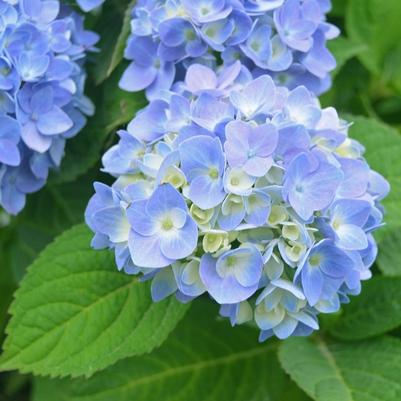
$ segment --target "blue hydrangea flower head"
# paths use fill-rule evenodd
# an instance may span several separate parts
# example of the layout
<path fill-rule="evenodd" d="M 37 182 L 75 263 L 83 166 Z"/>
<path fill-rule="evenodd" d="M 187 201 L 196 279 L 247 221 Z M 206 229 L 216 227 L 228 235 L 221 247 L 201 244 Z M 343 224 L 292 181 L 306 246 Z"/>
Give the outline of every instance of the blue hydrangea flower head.
<path fill-rule="evenodd" d="M 86 213 L 87 223 L 95 234 L 93 244 L 94 248 L 110 248 L 115 251 L 118 268 L 151 281 L 151 294 L 155 302 L 173 295 L 182 303 L 206 294 L 221 306 L 219 314 L 230 319 L 232 325 L 252 321 L 261 329 L 260 341 L 272 337 L 307 336 L 319 328 L 318 317 L 320 313 L 335 313 L 351 296 L 361 292 L 361 281 L 371 278 L 370 269 L 377 255 L 377 246 L 371 233 L 383 224 L 382 199 L 389 193 L 389 185 L 383 177 L 371 170 L 363 156 L 364 148 L 348 136 L 349 124 L 341 120 L 333 108 L 322 109 L 315 95 L 302 86 L 292 89 L 276 85 L 269 75 L 254 77 L 244 65 L 236 64 L 214 70 L 202 64 L 191 64 L 185 77 L 139 112 L 124 131 L 119 132 L 120 141 L 103 155 L 104 170 L 117 178 L 111 187 L 97 183 Z M 225 1 L 205 2 L 205 15 L 196 15 L 197 21 L 204 17 L 213 21 L 228 10 Z M 252 14 L 281 2 L 248 1 L 245 6 Z M 289 40 L 305 45 L 305 32 L 291 33 Z M 289 27 L 300 14 L 296 9 L 291 16 L 280 17 Z"/>
<path fill-rule="evenodd" d="M 24 207 L 26 195 L 38 190 L 45 184 L 49 170 L 60 166 L 66 140 L 77 134 L 86 123 L 86 115 L 93 115 L 93 105 L 83 94 L 85 75 L 83 65 L 87 51 L 92 51 L 98 39 L 97 34 L 83 29 L 83 17 L 64 6 L 57 0 L 48 1 L 36 0 L 0 1 L 0 204 L 9 214 L 17 214 Z"/>
<path fill-rule="evenodd" d="M 337 28 L 326 22 L 326 14 L 330 9 L 330 1 L 310 0 L 204 0 L 195 2 L 184 0 L 145 0 L 137 2 L 132 11 L 131 32 L 125 51 L 125 58 L 131 62 L 121 79 L 120 87 L 128 91 L 146 90 L 146 95 L 150 100 L 160 97 L 161 92 L 169 90 L 174 82 L 182 80 L 186 70 L 193 64 L 202 64 L 216 67 L 221 59 L 226 68 L 239 60 L 246 66 L 255 78 L 266 73 L 274 77 L 277 82 L 292 89 L 301 84 L 318 94 L 327 90 L 331 85 L 329 73 L 337 66 L 335 60 L 326 47 L 326 41 L 335 38 L 339 33 Z"/>

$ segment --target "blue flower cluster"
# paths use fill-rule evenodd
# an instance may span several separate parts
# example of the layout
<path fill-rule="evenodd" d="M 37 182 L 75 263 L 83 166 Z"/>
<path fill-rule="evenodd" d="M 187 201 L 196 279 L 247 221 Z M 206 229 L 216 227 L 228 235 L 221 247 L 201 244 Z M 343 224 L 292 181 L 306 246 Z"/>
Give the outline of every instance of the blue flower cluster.
<path fill-rule="evenodd" d="M 27 194 L 38 190 L 45 184 L 49 169 L 59 167 L 63 155 L 65 141 L 78 133 L 86 123 L 86 115 L 93 115 L 93 105 L 83 94 L 85 78 L 85 72 L 82 67 L 87 51 L 91 51 L 98 40 L 98 36 L 92 32 L 84 30 L 83 17 L 65 7 L 61 7 L 58 0 L 52 1 L 30 0 L 8 1 L 0 0 L 0 190 L 0 204 L 8 213 L 17 214 L 24 206 Z"/>
<path fill-rule="evenodd" d="M 315 95 L 302 86 L 292 90 L 276 85 L 270 76 L 262 75 L 255 80 L 247 68 L 237 62 L 216 72 L 201 64 L 190 65 L 184 82 L 177 83 L 177 92 L 165 92 L 163 98 L 155 99 L 132 119 L 126 131 L 119 131 L 120 141 L 103 156 L 104 170 L 117 178 L 111 188 L 98 182 L 86 212 L 86 222 L 95 233 L 93 248 L 114 248 L 118 268 L 130 274 L 140 274 L 143 280 L 151 280 L 152 297 L 156 302 L 174 293 L 181 302 L 187 302 L 207 292 L 221 307 L 220 315 L 229 317 L 233 325 L 253 320 L 261 330 L 260 341 L 274 335 L 282 339 L 294 335 L 307 335 L 318 328 L 317 314 L 336 312 L 349 296 L 360 293 L 361 281 L 371 277 L 370 269 L 378 251 L 371 233 L 382 224 L 383 212 L 380 202 L 390 190 L 387 181 L 371 169 L 363 157 L 364 147 L 347 135 L 349 124 L 340 120 L 334 108 L 322 109 Z M 274 2 L 249 2 L 247 6 L 262 7 Z"/>
<path fill-rule="evenodd" d="M 199 63 L 215 68 L 222 60 L 223 66 L 229 66 L 239 59 L 252 73 L 254 78 L 267 73 L 275 79 L 276 83 L 292 89 L 302 84 L 317 94 L 324 92 L 331 86 L 329 72 L 335 68 L 337 62 L 326 47 L 326 41 L 334 38 L 340 33 L 337 28 L 326 22 L 326 14 L 332 5 L 329 0 L 139 0 L 132 12 L 132 32 L 125 51 L 125 58 L 131 61 L 120 82 L 120 87 L 128 91 L 137 91 L 145 89 L 148 99 L 152 100 L 160 96 L 160 92 L 171 88 L 175 81 L 182 80 L 189 65 Z"/>

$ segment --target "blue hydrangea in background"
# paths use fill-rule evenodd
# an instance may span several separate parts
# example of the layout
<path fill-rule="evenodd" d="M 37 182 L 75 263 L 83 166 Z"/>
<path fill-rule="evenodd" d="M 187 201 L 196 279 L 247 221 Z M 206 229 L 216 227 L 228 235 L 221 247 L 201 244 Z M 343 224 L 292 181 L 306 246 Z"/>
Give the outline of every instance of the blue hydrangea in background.
<path fill-rule="evenodd" d="M 0 204 L 8 213 L 17 214 L 24 206 L 27 194 L 37 191 L 45 184 L 49 170 L 60 165 L 66 140 L 77 134 L 85 125 L 87 115 L 93 115 L 93 105 L 84 95 L 85 72 L 83 65 L 87 52 L 93 50 L 99 37 L 94 33 L 83 29 L 83 17 L 56 1 L 24 0 L 9 2 L 0 0 L 0 124 L 1 128 L 0 137 Z"/>
<path fill-rule="evenodd" d="M 372 232 L 382 225 L 383 211 L 380 202 L 388 193 L 389 185 L 383 177 L 371 170 L 363 156 L 364 147 L 347 135 L 349 123 L 340 120 L 334 108 L 322 109 L 315 95 L 303 86 L 292 89 L 276 85 L 270 76 L 262 75 L 255 79 L 249 69 L 238 62 L 215 71 L 201 64 L 191 64 L 183 81 L 175 83 L 176 92 L 164 91 L 162 97 L 153 99 L 129 124 L 127 130 L 119 132 L 120 141 L 103 156 L 104 171 L 117 178 L 113 186 L 95 183 L 96 193 L 90 201 L 86 213 L 86 221 L 94 233 L 93 248 L 114 248 L 118 269 L 151 281 L 152 300 L 157 301 L 174 294 L 181 302 L 188 302 L 203 294 L 208 294 L 221 306 L 220 315 L 230 318 L 232 325 L 253 321 L 261 330 L 260 341 L 273 336 L 283 339 L 293 335 L 307 335 L 319 328 L 317 314 L 335 312 L 361 289 L 361 281 L 371 278 L 370 269 L 376 257 L 377 247 Z M 205 1 L 205 6 L 221 4 L 207 13 L 192 14 L 201 23 L 228 22 L 237 2 Z M 242 5 L 249 15 L 258 15 L 271 7 L 275 8 L 275 20 L 285 20 L 281 1 L 248 2 Z M 140 28 L 146 33 L 150 27 L 142 16 Z M 295 40 L 300 46 L 310 42 L 306 40 Z"/>
<path fill-rule="evenodd" d="M 130 91 L 139 91 L 145 89 L 148 99 L 152 100 L 159 97 L 161 92 L 170 89 L 175 81 L 182 80 L 189 65 L 199 63 L 214 67 L 221 64 L 229 66 L 239 59 L 251 72 L 254 78 L 267 73 L 273 77 L 276 83 L 292 89 L 302 84 L 317 94 L 324 92 L 331 86 L 329 72 L 335 68 L 337 62 L 326 47 L 326 41 L 335 38 L 339 33 L 337 28 L 326 22 L 326 14 L 331 8 L 330 0 L 203 0 L 199 1 L 185 0 L 139 0 L 132 12 L 132 32 L 125 51 L 125 58 L 131 61 L 120 82 L 121 88 Z"/>

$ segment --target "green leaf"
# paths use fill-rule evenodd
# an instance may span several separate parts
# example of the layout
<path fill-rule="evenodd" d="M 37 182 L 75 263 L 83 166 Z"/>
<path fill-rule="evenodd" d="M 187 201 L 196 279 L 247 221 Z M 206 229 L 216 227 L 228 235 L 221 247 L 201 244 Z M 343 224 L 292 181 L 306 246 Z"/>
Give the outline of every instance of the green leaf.
<path fill-rule="evenodd" d="M 188 401 L 242 401 L 246 400 L 259 401 L 308 400 L 305 396 L 292 386 L 279 365 L 276 355 L 277 342 L 273 341 L 258 345 L 257 338 L 258 332 L 254 328 L 246 327 L 231 328 L 226 320 L 216 320 L 217 308 L 197 299 L 186 317 L 178 326 L 162 347 L 148 355 L 127 359 L 104 371 L 96 374 L 88 380 L 81 379 L 52 381 L 39 379 L 36 383 L 33 401 L 48 401 L 56 399 L 62 401 L 108 401 L 112 400 L 125 401 Z"/>
<path fill-rule="evenodd" d="M 398 62 L 397 66 L 394 66 L 394 54 L 400 54 L 401 49 L 399 39 L 401 36 L 401 4 L 399 0 L 350 0 L 347 10 L 346 26 L 349 37 L 356 42 L 366 45 L 368 49 L 364 52 L 359 54 L 359 58 L 363 63 L 372 73 L 385 82 L 397 81 L 398 88 L 401 88 L 401 58 L 397 56 Z M 383 76 L 383 72 L 388 68 L 389 64 L 392 70 L 387 76 Z"/>
<path fill-rule="evenodd" d="M 332 0 L 332 9 L 330 13 L 330 16 L 341 17 L 343 17 L 345 13 L 346 8 L 348 1 L 349 0 Z"/>
<path fill-rule="evenodd" d="M 340 70 L 335 70 L 336 74 L 334 82 L 330 90 L 319 98 L 323 107 L 334 107 L 342 114 L 347 114 L 358 115 L 366 113 L 366 109 L 363 97 L 362 95 L 365 95 L 366 88 L 370 78 L 370 74 L 356 58 L 351 58 L 344 64 Z"/>
<path fill-rule="evenodd" d="M 340 339 L 349 340 L 355 340 L 364 339 L 378 335 L 394 329 L 401 325 L 401 278 L 377 277 L 364 283 L 362 293 L 357 297 L 353 298 L 349 304 L 344 306 L 343 310 L 343 314 L 332 329 L 331 333 Z"/>
<path fill-rule="evenodd" d="M 79 225 L 66 232 L 47 248 L 29 269 L 18 290 L 10 310 L 12 317 L 6 331 L 8 335 L 4 345 L 4 352 L 0 360 L 0 369 L 5 370 L 17 369 L 23 373 L 57 376 L 67 376 L 89 375 L 114 363 L 120 359 L 148 352 L 163 343 L 167 336 L 187 310 L 187 306 L 181 304 L 173 298 L 159 303 L 153 303 L 150 297 L 149 283 L 140 283 L 138 278 L 117 271 L 112 252 L 92 250 L 89 245 L 92 235 L 84 225 Z"/>
<path fill-rule="evenodd" d="M 387 276 L 401 276 L 401 253 L 400 249 L 401 243 L 401 233 L 400 229 L 394 229 L 388 231 L 380 243 L 380 250 L 378 256 L 377 263 L 381 271 Z"/>
<path fill-rule="evenodd" d="M 354 42 L 347 38 L 343 37 L 340 37 L 335 40 L 328 42 L 328 48 L 333 54 L 337 62 L 337 66 L 335 70 L 332 74 L 333 78 L 337 74 L 348 60 L 356 56 L 367 49 L 366 45 Z"/>
<path fill-rule="evenodd" d="M 12 243 L 12 239 L 8 227 L 0 227 L 0 259 L 1 263 L 0 274 L 0 342 L 3 338 L 3 332 L 4 328 L 7 318 L 7 310 L 10 304 L 12 299 L 12 295 L 14 291 L 16 286 L 11 269 L 11 265 L 10 260 L 11 259 L 9 250 Z"/>
<path fill-rule="evenodd" d="M 118 88 L 118 81 L 121 75 L 122 69 L 118 68 L 115 72 L 101 87 L 97 87 L 88 93 L 89 97 L 95 101 L 96 107 L 96 114 L 88 120 L 86 127 L 75 137 L 67 141 L 65 156 L 58 172 L 53 173 L 50 178 L 50 183 L 59 183 L 70 182 L 81 176 L 85 173 L 97 163 L 101 156 L 102 152 L 106 150 L 110 144 L 105 143 L 111 134 L 114 139 L 116 129 L 126 124 L 134 117 L 136 112 L 146 104 L 145 99 L 142 93 L 127 93 Z"/>
<path fill-rule="evenodd" d="M 3 330 L 7 315 L 6 313 L 12 298 L 12 294 L 15 289 L 15 284 L 10 271 L 8 263 L 2 263 L 0 271 L 0 341 L 3 336 Z M 0 253 L 0 256 L 3 262 L 5 259 L 3 253 Z"/>
<path fill-rule="evenodd" d="M 102 37 L 105 40 L 99 44 L 102 49 L 95 71 L 96 73 L 96 83 L 99 84 L 111 75 L 121 61 L 123 60 L 124 52 L 131 29 L 132 10 L 137 0 L 133 0 L 129 1 L 124 1 L 124 8 L 113 5 L 103 11 L 106 21 L 103 22 L 105 33 Z M 109 32 L 112 28 L 113 33 Z M 121 15 L 116 15 L 118 13 Z"/>
<path fill-rule="evenodd" d="M 101 36 L 101 40 L 98 46 L 101 50 L 98 56 L 94 70 L 94 75 L 96 84 L 100 84 L 111 75 L 123 58 L 127 40 L 131 30 L 132 9 L 137 0 L 116 0 L 114 1 L 109 1 L 104 4 L 103 11 L 100 19 L 94 28 Z"/>
<path fill-rule="evenodd" d="M 391 187 L 391 191 L 389 195 L 383 202 L 386 211 L 385 220 L 386 226 L 378 230 L 375 235 L 378 239 L 380 244 L 380 254 L 390 256 L 384 257 L 379 257 L 379 266 L 383 273 L 389 272 L 393 275 L 401 275 L 401 242 L 392 243 L 393 239 L 399 240 L 399 235 L 397 233 L 401 227 L 401 210 L 400 206 L 401 192 L 401 136 L 399 132 L 387 125 L 376 120 L 363 117 L 348 117 L 349 121 L 354 121 L 350 131 L 350 136 L 361 142 L 366 148 L 366 157 L 371 167 L 383 175 L 390 183 Z M 385 264 L 390 258 L 395 262 L 388 266 Z M 387 247 L 389 243 L 393 244 L 391 248 Z M 395 251 L 395 253 L 388 254 L 392 251 Z"/>
<path fill-rule="evenodd" d="M 401 362 L 401 340 L 383 337 L 379 339 L 354 343 L 339 343 L 317 338 L 313 340 L 309 338 L 293 338 L 282 343 L 279 350 L 279 359 L 283 367 L 295 382 L 311 397 L 317 401 L 399 401 L 401 397 L 401 377 L 399 373 L 399 369 Z"/>

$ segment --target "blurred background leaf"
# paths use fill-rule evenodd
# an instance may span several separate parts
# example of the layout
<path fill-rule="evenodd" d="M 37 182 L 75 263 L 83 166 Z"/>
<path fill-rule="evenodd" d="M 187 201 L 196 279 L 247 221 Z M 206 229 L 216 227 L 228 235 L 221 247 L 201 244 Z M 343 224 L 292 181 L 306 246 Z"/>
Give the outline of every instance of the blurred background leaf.
<path fill-rule="evenodd" d="M 359 54 L 358 57 L 367 69 L 373 74 L 375 78 L 386 84 L 394 85 L 399 90 L 401 90 L 401 45 L 400 41 L 401 33 L 401 4 L 399 0 L 350 0 L 347 8 L 346 17 L 346 25 L 347 31 L 351 39 L 358 43 L 366 45 L 367 50 Z"/>
<path fill-rule="evenodd" d="M 342 314 L 331 331 L 336 337 L 345 340 L 358 340 L 365 339 L 379 335 L 388 332 L 401 326 L 401 277 L 396 278 L 382 277 L 374 277 L 363 284 L 363 292 L 356 297 L 352 297 L 351 302 L 343 307 Z"/>
<path fill-rule="evenodd" d="M 279 360 L 285 370 L 298 385 L 312 398 L 316 401 L 399 401 L 401 397 L 401 377 L 399 373 L 401 358 L 401 341 L 390 337 L 383 337 L 375 340 L 350 343 L 341 343 L 325 339 L 320 336 L 313 339 L 307 338 L 293 338 L 283 342 L 280 346 L 279 353 Z"/>

